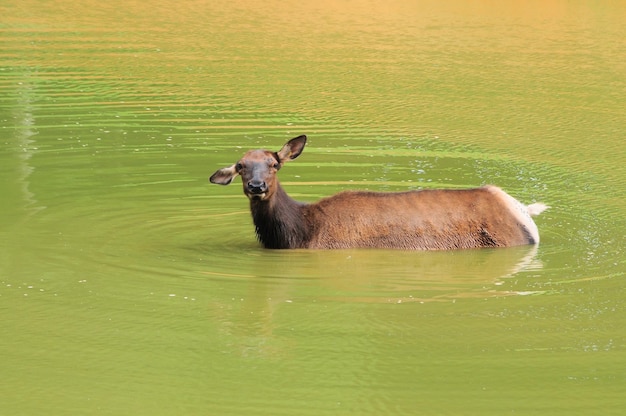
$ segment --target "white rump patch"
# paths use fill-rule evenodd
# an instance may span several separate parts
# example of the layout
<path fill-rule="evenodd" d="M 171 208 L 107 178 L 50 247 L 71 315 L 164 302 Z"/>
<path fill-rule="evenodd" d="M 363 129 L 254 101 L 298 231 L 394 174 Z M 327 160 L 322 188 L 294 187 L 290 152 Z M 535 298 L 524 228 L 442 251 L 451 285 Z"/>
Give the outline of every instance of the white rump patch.
<path fill-rule="evenodd" d="M 528 231 L 530 236 L 534 241 L 535 243 L 539 243 L 539 234 L 538 229 L 531 217 L 539 214 L 548 208 L 548 206 L 542 203 L 536 203 L 526 206 L 496 186 L 487 186 L 486 188 L 495 195 L 497 195 L 502 200 L 521 225 L 522 224 Z"/>

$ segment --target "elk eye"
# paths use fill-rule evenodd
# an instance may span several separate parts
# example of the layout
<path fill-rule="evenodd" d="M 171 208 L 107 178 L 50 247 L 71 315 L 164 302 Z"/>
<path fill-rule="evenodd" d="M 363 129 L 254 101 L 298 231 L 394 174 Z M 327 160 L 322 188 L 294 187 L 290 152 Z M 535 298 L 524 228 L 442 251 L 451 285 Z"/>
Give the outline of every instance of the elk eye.
<path fill-rule="evenodd" d="M 235 167 L 237 171 L 239 171 L 243 169 L 243 165 L 241 163 L 237 163 Z"/>
<path fill-rule="evenodd" d="M 276 162 L 271 166 L 275 169 L 278 170 L 280 167 L 280 163 Z"/>

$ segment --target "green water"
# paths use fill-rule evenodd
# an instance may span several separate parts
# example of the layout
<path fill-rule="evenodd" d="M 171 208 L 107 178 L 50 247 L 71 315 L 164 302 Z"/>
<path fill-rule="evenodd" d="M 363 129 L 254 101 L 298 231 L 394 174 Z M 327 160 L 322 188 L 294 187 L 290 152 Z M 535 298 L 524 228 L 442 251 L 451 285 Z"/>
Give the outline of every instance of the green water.
<path fill-rule="evenodd" d="M 383 415 L 622 414 L 626 406 L 625 217 L 626 48 L 626 7 L 619 2 L 437 2 L 272 2 L 120 2 L 19 0 L 0 3 L 0 414 L 7 415 Z M 285 190 L 298 200 L 312 201 L 344 189 L 399 190 L 496 184 L 524 202 L 541 201 L 553 207 L 536 219 L 541 235 L 540 247 L 427 253 L 383 250 L 266 251 L 256 242 L 246 200 L 238 182 L 226 188 L 208 184 L 207 177 L 251 148 L 278 150 L 287 139 L 305 133 L 310 141 L 302 156 L 279 172 Z"/>

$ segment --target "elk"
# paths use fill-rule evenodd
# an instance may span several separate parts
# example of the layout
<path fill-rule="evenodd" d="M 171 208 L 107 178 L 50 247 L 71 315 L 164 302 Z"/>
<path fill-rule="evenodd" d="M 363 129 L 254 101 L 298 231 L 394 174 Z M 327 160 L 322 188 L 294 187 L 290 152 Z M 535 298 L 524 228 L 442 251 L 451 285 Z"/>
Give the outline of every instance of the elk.
<path fill-rule="evenodd" d="M 250 150 L 234 165 L 217 170 L 209 179 L 212 184 L 229 185 L 238 174 L 242 177 L 244 195 L 248 197 L 253 221 L 258 239 L 266 249 L 297 249 L 388 248 L 422 250 L 433 250 L 512 246 L 539 243 L 538 229 L 531 216 L 538 215 L 548 207 L 540 202 L 525 206 L 498 187 L 489 185 L 477 188 L 460 190 L 430 189 L 396 192 L 345 191 L 309 204 L 295 201 L 287 194 L 278 181 L 277 173 L 284 164 L 295 159 L 303 152 L 307 139 L 304 134 L 288 141 L 278 152 L 263 150 Z"/>

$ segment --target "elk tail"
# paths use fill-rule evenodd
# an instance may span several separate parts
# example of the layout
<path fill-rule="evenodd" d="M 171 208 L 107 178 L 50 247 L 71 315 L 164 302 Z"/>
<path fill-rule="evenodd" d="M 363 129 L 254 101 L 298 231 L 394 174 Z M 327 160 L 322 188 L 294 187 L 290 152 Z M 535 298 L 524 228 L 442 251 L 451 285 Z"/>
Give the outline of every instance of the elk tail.
<path fill-rule="evenodd" d="M 542 203 L 534 203 L 527 206 L 528 213 L 532 216 L 537 216 L 550 207 Z"/>

